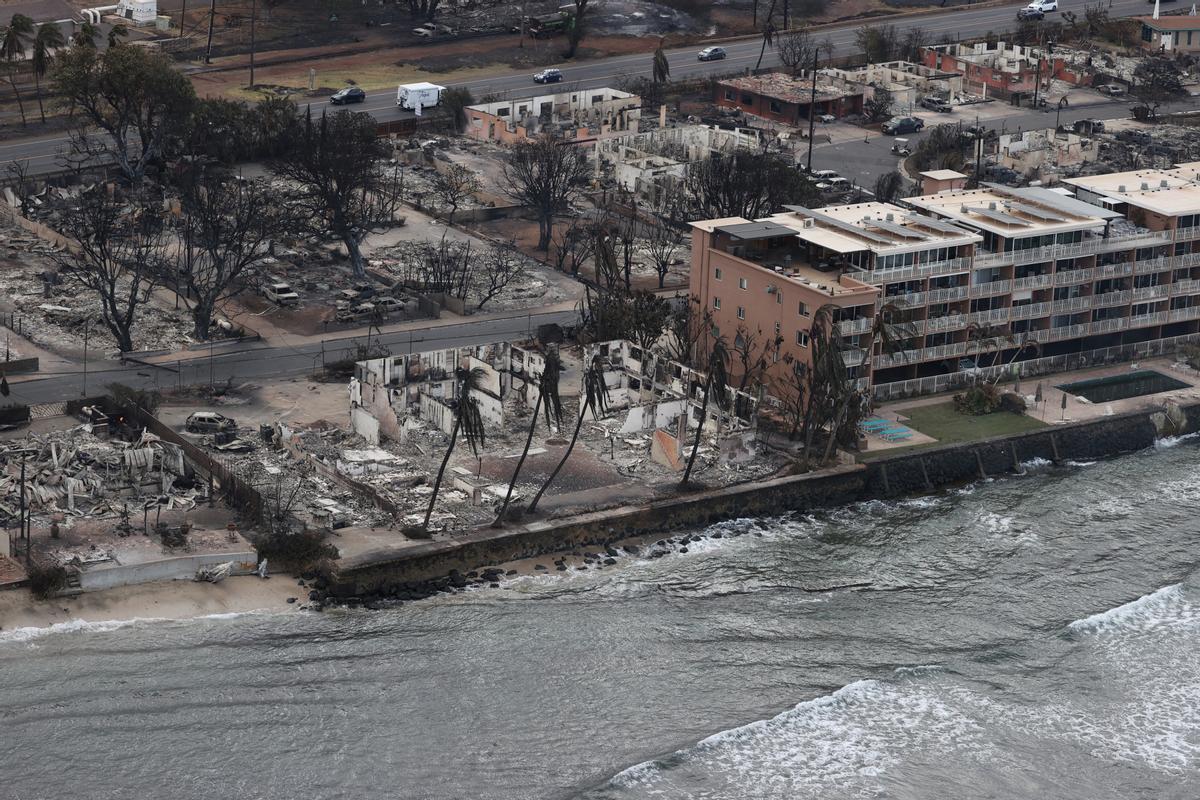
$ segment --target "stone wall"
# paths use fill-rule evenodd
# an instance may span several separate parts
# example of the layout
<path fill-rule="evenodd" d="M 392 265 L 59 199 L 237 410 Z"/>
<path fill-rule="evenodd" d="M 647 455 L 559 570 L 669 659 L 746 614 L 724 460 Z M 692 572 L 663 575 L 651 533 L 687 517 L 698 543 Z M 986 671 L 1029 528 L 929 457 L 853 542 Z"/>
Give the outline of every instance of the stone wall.
<path fill-rule="evenodd" d="M 506 529 L 481 528 L 453 541 L 421 542 L 402 551 L 370 552 L 343 560 L 339 565 L 340 584 L 335 591 L 343 595 L 389 592 L 401 585 L 444 577 L 454 570 L 463 571 L 543 554 L 611 543 L 635 536 L 701 527 L 725 520 L 836 506 L 863 500 L 920 493 L 989 476 L 1024 472 L 1022 464 L 1038 458 L 1050 461 L 1097 460 L 1152 447 L 1157 435 L 1149 410 L 1087 422 L 1052 427 L 1015 436 L 926 449 L 819 472 L 699 492 L 641 506 L 612 509 Z M 1199 404 L 1183 408 L 1188 432 L 1200 430 Z"/>

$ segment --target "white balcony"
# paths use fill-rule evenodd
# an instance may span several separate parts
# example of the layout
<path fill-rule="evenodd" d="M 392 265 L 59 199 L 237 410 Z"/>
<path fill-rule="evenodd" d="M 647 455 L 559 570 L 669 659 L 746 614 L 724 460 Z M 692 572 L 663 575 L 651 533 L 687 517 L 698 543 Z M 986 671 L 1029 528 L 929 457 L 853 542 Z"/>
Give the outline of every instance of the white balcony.
<path fill-rule="evenodd" d="M 1137 288 L 1132 290 L 1132 298 L 1135 300 L 1141 300 L 1159 298 L 1168 296 L 1170 292 L 1170 286 L 1165 285 Z"/>
<path fill-rule="evenodd" d="M 969 287 L 969 296 L 973 298 L 992 296 L 1008 293 L 1012 290 L 1012 280 L 997 280 L 984 283 L 975 284 Z"/>
<path fill-rule="evenodd" d="M 1200 305 L 1186 308 L 1173 310 L 1168 313 L 1168 321 L 1174 322 L 1192 319 L 1200 318 Z"/>
<path fill-rule="evenodd" d="M 1014 279 L 1013 284 L 1014 290 L 1044 288 L 1052 285 L 1055 277 L 1051 274 L 1042 274 L 1044 275 L 1029 276 L 1024 278 Z"/>

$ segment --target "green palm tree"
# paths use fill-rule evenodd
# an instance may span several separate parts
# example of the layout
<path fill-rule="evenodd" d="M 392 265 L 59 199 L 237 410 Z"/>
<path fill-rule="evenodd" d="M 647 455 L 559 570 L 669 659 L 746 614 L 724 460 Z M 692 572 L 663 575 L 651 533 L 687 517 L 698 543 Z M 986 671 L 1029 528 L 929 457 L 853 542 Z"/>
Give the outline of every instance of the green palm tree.
<path fill-rule="evenodd" d="M 72 38 L 74 46 L 96 49 L 97 42 L 102 34 L 98 26 L 92 23 L 85 21 L 80 24 L 78 29 Z"/>
<path fill-rule="evenodd" d="M 26 41 L 34 35 L 34 24 L 31 18 L 22 14 L 13 14 L 9 25 L 0 36 L 0 56 L 7 64 L 9 81 L 18 103 L 23 127 L 26 123 L 26 115 L 24 109 L 22 97 L 16 81 L 16 62 L 24 58 Z"/>
<path fill-rule="evenodd" d="M 709 403 L 715 393 L 719 409 L 726 410 L 729 404 L 728 384 L 729 351 L 724 337 L 718 334 L 714 339 L 707 361 L 707 373 L 704 386 L 704 395 L 691 453 L 678 488 L 683 489 L 688 486 L 695 459 L 698 451 Z M 684 413 L 688 413 L 685 405 Z"/>
<path fill-rule="evenodd" d="M 478 403 L 472 396 L 472 391 L 480 389 L 485 379 L 485 372 L 479 368 L 468 370 L 459 367 L 455 374 L 455 380 L 457 405 L 455 409 L 453 426 L 450 435 L 450 441 L 436 477 L 432 493 L 421 530 L 427 537 L 429 529 L 429 524 L 446 468 L 457 443 L 460 433 L 465 437 L 473 453 L 478 454 L 478 447 L 484 443 L 485 437 L 484 423 L 480 413 Z"/>
<path fill-rule="evenodd" d="M 561 364 L 557 353 L 552 352 L 547 354 L 543 371 L 538 377 L 538 394 L 523 451 L 511 477 L 507 492 L 496 519 L 493 523 L 493 527 L 501 527 L 505 518 L 518 477 L 528 454 L 537 424 L 539 412 L 544 412 L 547 429 L 554 425 L 560 427 L 562 419 L 562 405 L 558 387 L 561 370 Z"/>
<path fill-rule="evenodd" d="M 45 123 L 45 117 L 41 85 L 41 80 L 48 73 L 52 58 L 51 51 L 61 48 L 65 45 L 65 40 L 59 28 L 55 23 L 38 25 L 33 44 L 32 64 L 41 119 Z"/>
<path fill-rule="evenodd" d="M 577 441 L 584 420 L 590 410 L 594 418 L 607 413 L 609 394 L 604 380 L 602 362 L 599 355 L 595 355 L 583 375 L 584 400 L 579 410 L 577 421 L 571 440 L 562 458 L 535 496 L 528 507 L 530 513 L 534 512 L 539 501 L 570 456 Z"/>
<path fill-rule="evenodd" d="M 109 31 L 107 39 L 108 48 L 114 48 L 121 44 L 122 40 L 128 37 L 128 29 L 121 25 L 113 25 Z"/>

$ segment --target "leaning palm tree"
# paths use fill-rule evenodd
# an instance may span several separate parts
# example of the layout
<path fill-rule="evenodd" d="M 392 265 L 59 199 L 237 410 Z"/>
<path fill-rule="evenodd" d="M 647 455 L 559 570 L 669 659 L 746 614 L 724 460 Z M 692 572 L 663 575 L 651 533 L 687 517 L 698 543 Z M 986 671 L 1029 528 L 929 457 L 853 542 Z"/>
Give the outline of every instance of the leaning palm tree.
<path fill-rule="evenodd" d="M 37 99 L 42 122 L 45 123 L 45 118 L 41 82 L 49 70 L 52 58 L 51 51 L 61 48 L 65 45 L 65 40 L 59 27 L 53 23 L 38 25 L 36 35 L 33 42 L 32 65 L 37 95 Z"/>
<path fill-rule="evenodd" d="M 457 404 L 454 414 L 454 421 L 450 436 L 450 441 L 437 474 L 421 530 L 427 535 L 432 514 L 447 465 L 454 450 L 460 433 L 465 437 L 473 453 L 478 453 L 478 447 L 484 443 L 485 437 L 484 423 L 477 402 L 472 395 L 473 391 L 480 388 L 485 378 L 485 372 L 481 368 L 468 369 L 458 368 L 455 374 L 455 380 Z"/>
<path fill-rule="evenodd" d="M 658 45 L 653 55 L 653 62 L 652 79 L 654 83 L 664 83 L 668 81 L 670 76 L 670 67 L 664 49 L 664 45 L 665 37 L 660 37 Z"/>
<path fill-rule="evenodd" d="M 967 337 L 967 343 L 964 353 L 969 354 L 973 352 L 980 361 L 987 352 L 998 354 L 1004 341 L 1013 342 L 1013 336 L 1001 327 L 982 323 L 972 322 L 966 327 Z"/>
<path fill-rule="evenodd" d="M 545 365 L 538 379 L 538 394 L 523 451 L 511 477 L 507 492 L 496 519 L 493 523 L 493 527 L 500 527 L 506 515 L 518 477 L 528 454 L 537 424 L 539 411 L 544 411 L 546 424 L 548 430 L 553 426 L 561 427 L 562 415 L 562 405 L 558 387 L 561 370 L 561 364 L 557 353 L 549 352 L 545 359 Z"/>
<path fill-rule="evenodd" d="M 607 413 L 609 394 L 605 383 L 602 362 L 599 355 L 594 355 L 589 366 L 584 370 L 583 379 L 584 399 L 579 411 L 577 422 L 570 442 L 560 461 L 534 497 L 528 508 L 529 513 L 534 512 L 543 494 L 553 481 L 570 456 L 577 441 L 584 420 L 590 411 L 593 417 L 601 416 Z"/>
<path fill-rule="evenodd" d="M 1006 369 L 1002 370 L 998 372 L 994 378 L 993 385 L 998 384 L 1002 375 L 1009 371 L 1007 368 L 1012 366 L 1020 355 L 1027 350 L 1031 350 L 1040 355 L 1042 347 L 1040 342 L 1029 333 L 1027 331 L 1021 338 L 1011 358 L 1005 365 Z"/>
<path fill-rule="evenodd" d="M 728 389 L 728 377 L 729 355 L 724 336 L 716 335 L 707 362 L 707 373 L 704 385 L 704 396 L 690 456 L 678 488 L 683 489 L 687 487 L 699 447 L 710 400 L 715 393 L 719 410 L 724 410 L 729 406 Z M 684 413 L 688 413 L 685 405 Z"/>
<path fill-rule="evenodd" d="M 26 116 L 23 104 L 23 100 L 16 81 L 16 61 L 24 59 L 26 41 L 33 36 L 35 27 L 32 18 L 22 14 L 13 14 L 10 23 L 0 36 L 0 58 L 7 62 L 9 83 L 17 100 L 23 127 L 26 123 Z"/>
<path fill-rule="evenodd" d="M 773 45 L 775 37 L 776 29 L 773 21 L 773 17 L 777 4 L 777 0 L 772 0 L 771 4 L 764 19 L 762 31 L 762 44 L 759 56 L 754 69 L 755 73 L 760 68 L 767 48 Z"/>

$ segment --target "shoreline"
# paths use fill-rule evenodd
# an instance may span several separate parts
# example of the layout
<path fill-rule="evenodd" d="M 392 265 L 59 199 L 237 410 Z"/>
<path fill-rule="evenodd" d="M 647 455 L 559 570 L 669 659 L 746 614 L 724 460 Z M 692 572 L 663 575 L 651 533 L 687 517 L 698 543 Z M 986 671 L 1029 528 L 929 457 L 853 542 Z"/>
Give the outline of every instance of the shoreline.
<path fill-rule="evenodd" d="M 215 615 L 257 612 L 294 612 L 307 605 L 309 589 L 299 586 L 293 576 L 279 573 L 266 580 L 253 576 L 232 576 L 217 584 L 182 580 L 159 581 L 42 600 L 35 599 L 27 588 L 0 592 L 0 642 L 13 637 L 14 632 L 24 629 L 49 629 L 55 626 L 69 627 L 74 623 L 128 623 L 140 620 L 183 620 Z M 294 603 L 287 603 L 288 598 L 296 598 Z"/>

